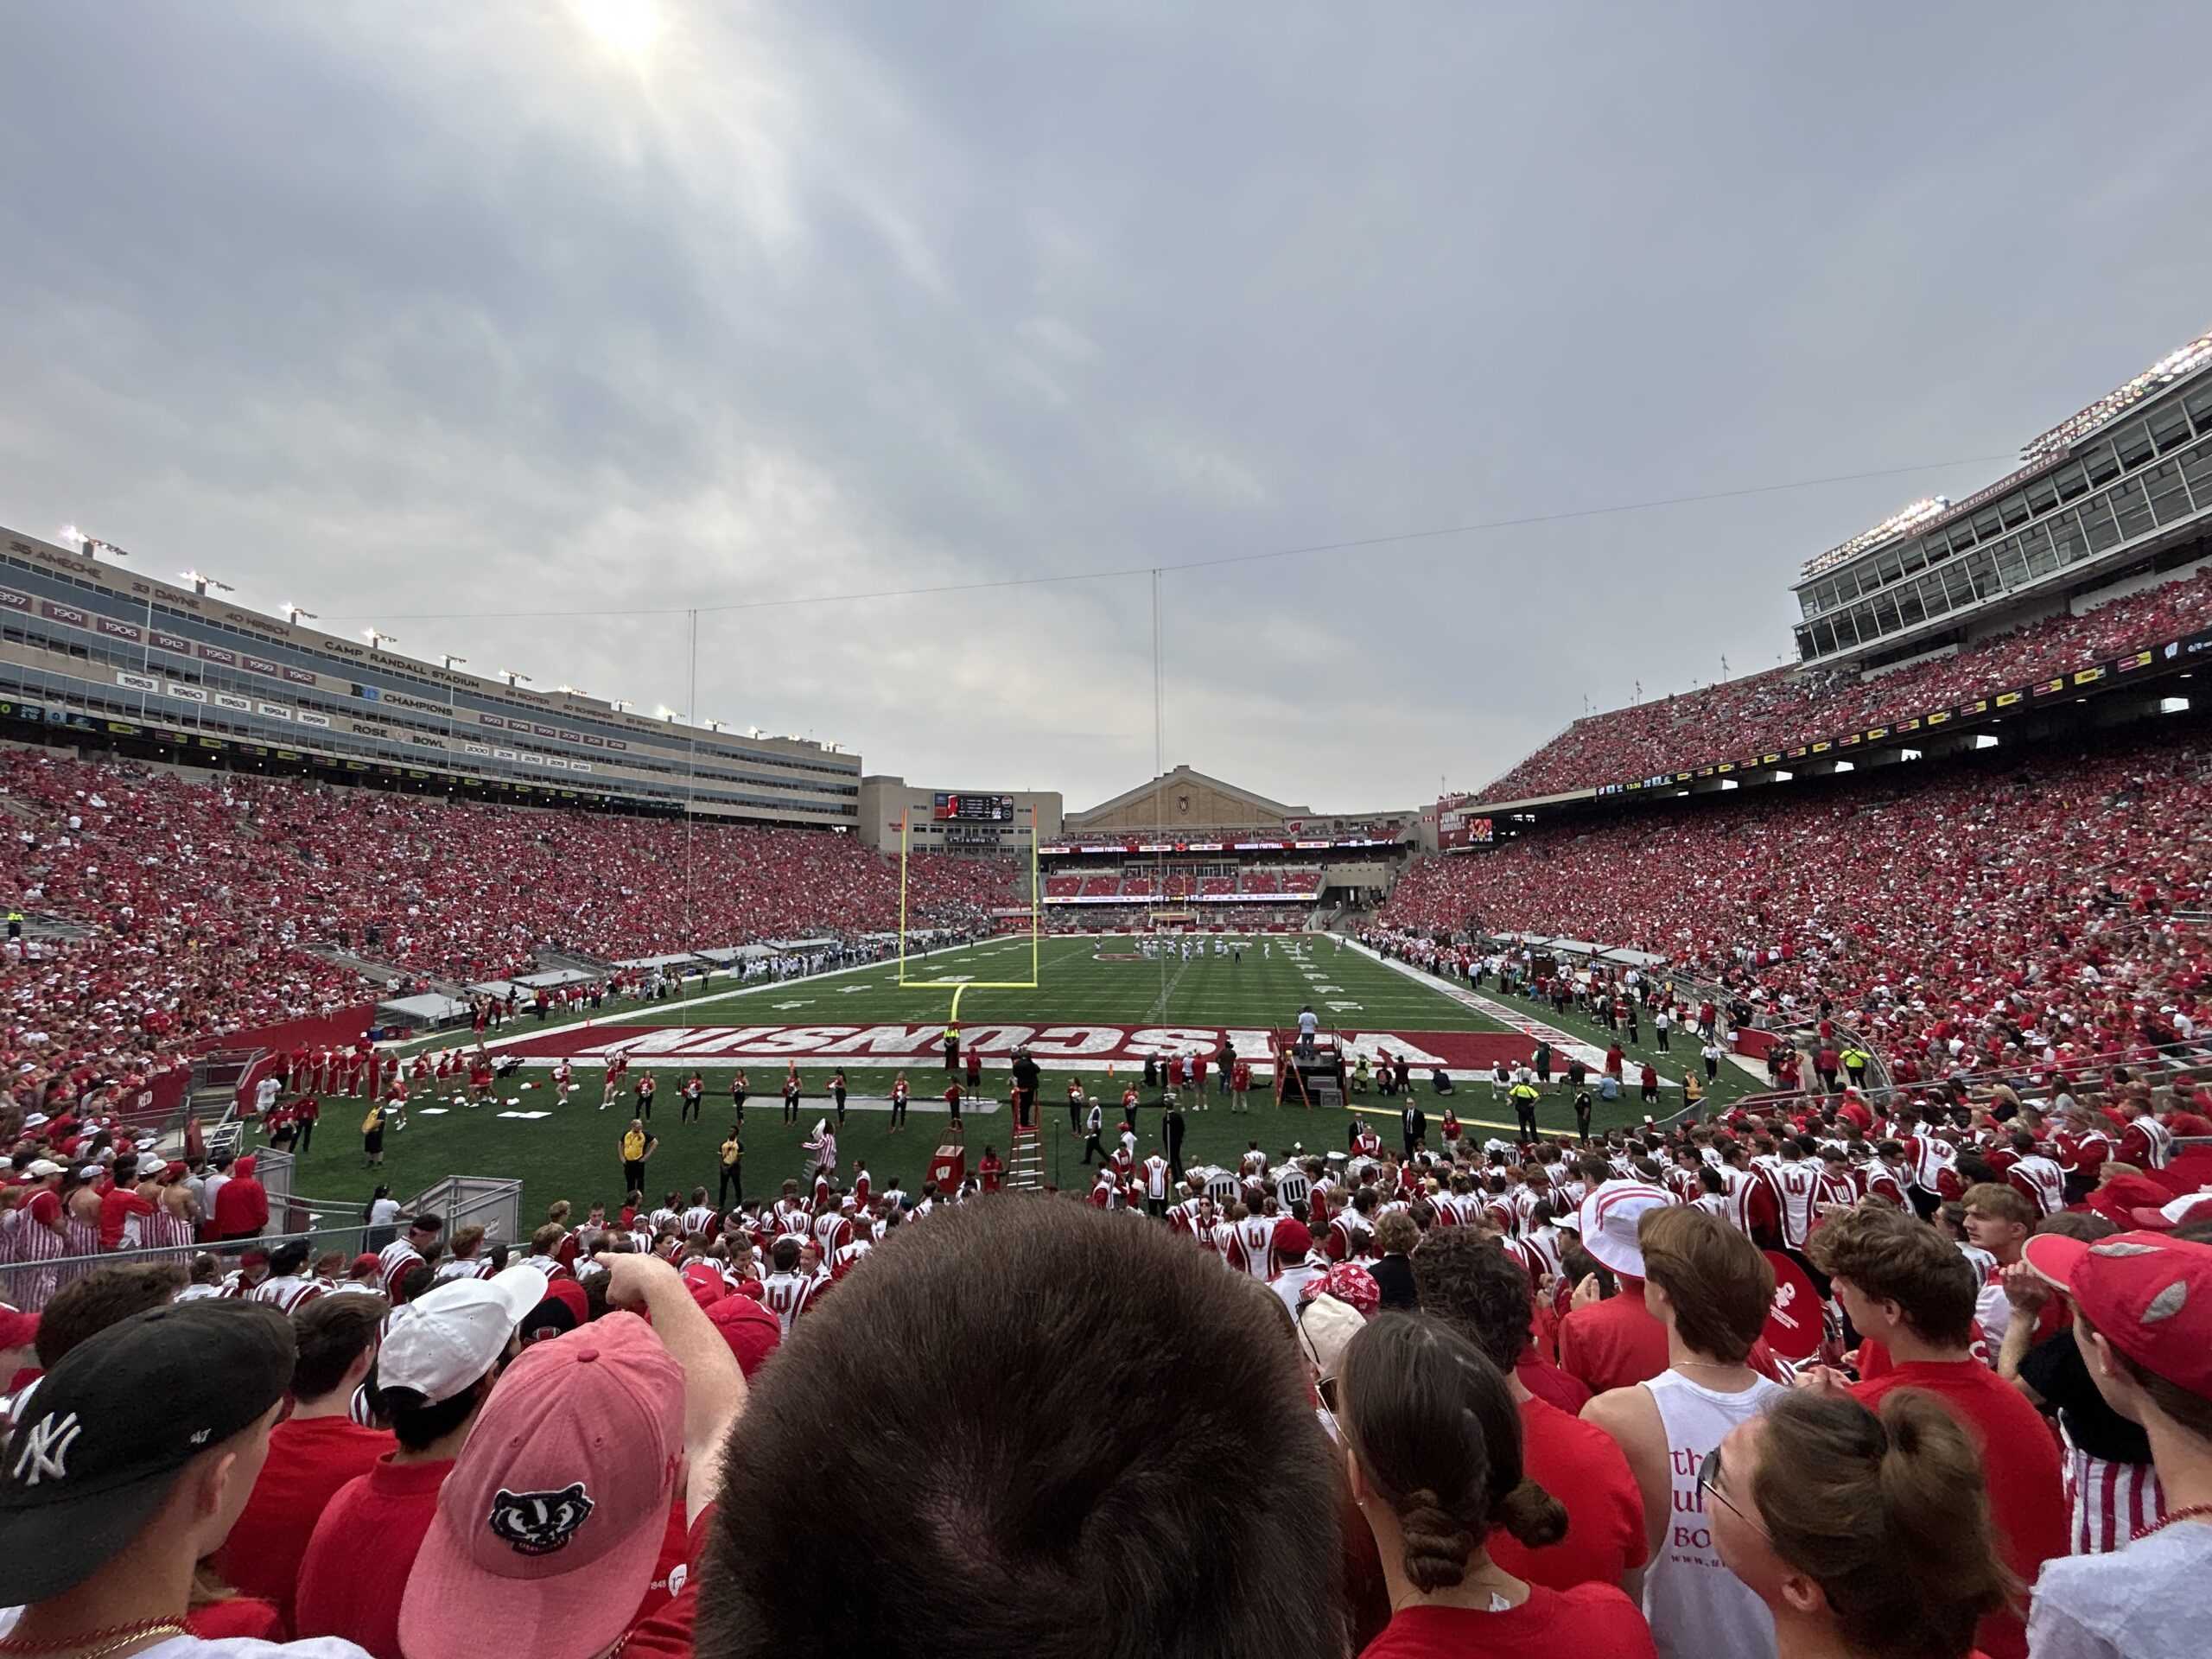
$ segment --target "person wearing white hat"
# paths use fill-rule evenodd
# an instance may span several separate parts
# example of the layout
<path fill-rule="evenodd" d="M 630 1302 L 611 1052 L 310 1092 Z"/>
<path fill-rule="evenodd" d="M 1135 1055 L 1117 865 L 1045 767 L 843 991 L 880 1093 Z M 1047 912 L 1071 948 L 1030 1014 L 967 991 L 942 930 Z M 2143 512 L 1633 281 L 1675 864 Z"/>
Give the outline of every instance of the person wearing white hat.
<path fill-rule="evenodd" d="M 1574 1288 L 1573 1307 L 1561 1323 L 1559 1341 L 1560 1365 L 1597 1395 L 1659 1375 L 1668 1364 L 1665 1328 L 1646 1311 L 1643 1292 L 1644 1267 L 1637 1232 L 1643 1214 L 1674 1205 L 1674 1197 L 1664 1189 L 1640 1180 L 1603 1181 L 1585 1197 L 1577 1218 L 1584 1249 L 1620 1281 L 1616 1294 L 1606 1299 L 1593 1273 Z"/>
<path fill-rule="evenodd" d="M 435 1516 L 440 1489 L 470 1433 L 503 1363 L 517 1351 L 516 1328 L 547 1293 L 543 1276 L 518 1264 L 488 1280 L 456 1280 L 437 1286 L 392 1313 L 377 1361 L 372 1396 L 397 1439 L 398 1448 L 340 1491 L 318 1522 L 301 1562 L 294 1633 L 342 1637 L 380 1656 L 399 1653 L 398 1618 L 409 1573 Z"/>
<path fill-rule="evenodd" d="M 1775 1652 L 1774 1618 L 1752 1593 L 1729 1573 L 1713 1547 L 1706 1511 L 1706 1462 L 1732 1428 L 1758 1414 L 1787 1391 L 1745 1363 L 1763 1332 L 1774 1294 L 1774 1275 L 1764 1255 L 1748 1236 L 1719 1217 L 1695 1208 L 1637 1202 L 1634 1249 L 1624 1245 L 1618 1205 L 1593 1219 L 1591 1211 L 1603 1188 L 1584 1207 L 1586 1248 L 1614 1271 L 1642 1277 L 1638 1295 L 1663 1334 L 1668 1365 L 1654 1376 L 1600 1395 L 1586 1405 L 1581 1416 L 1618 1440 L 1643 1495 L 1650 1564 L 1640 1576 L 1643 1605 L 1662 1659 L 1688 1654 L 1758 1655 Z"/>

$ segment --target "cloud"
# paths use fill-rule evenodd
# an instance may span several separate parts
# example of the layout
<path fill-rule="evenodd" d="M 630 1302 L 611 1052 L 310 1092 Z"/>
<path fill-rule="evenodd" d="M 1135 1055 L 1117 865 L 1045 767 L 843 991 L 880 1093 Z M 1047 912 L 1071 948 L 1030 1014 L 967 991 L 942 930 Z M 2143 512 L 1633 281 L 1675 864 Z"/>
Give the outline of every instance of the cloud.
<path fill-rule="evenodd" d="M 2096 16 L 2036 0 L 1993 38 L 1979 10 L 1943 5 L 1827 16 L 1724 5 L 1690 16 L 1402 6 L 1384 20 L 1322 4 L 785 7 L 606 0 L 599 19 L 571 4 L 115 4 L 22 11 L 0 69 L 13 138 L 2 154 L 0 520 L 49 536 L 72 520 L 137 550 L 151 570 L 210 569 L 255 601 L 389 627 L 417 655 L 447 651 L 651 706 L 689 700 L 689 607 L 700 616 L 699 712 L 832 739 L 926 786 L 1058 786 L 1079 806 L 1127 789 L 1154 764 L 1150 581 L 1086 582 L 836 604 L 756 602 L 1128 569 L 2008 449 L 2201 327 L 2212 221 L 2185 211 L 2212 156 L 2212 119 L 2188 99 L 2143 99 L 2138 63 L 2196 60 L 2212 41 L 2202 9 L 2141 8 L 2120 55 Z M 1800 561 L 1931 489 L 1963 494 L 2004 469 L 1983 465 L 1696 507 L 1167 575 L 1165 756 L 1316 808 L 1404 804 L 1499 772 L 1581 709 L 1770 664 L 1789 646 L 1788 583 Z M 2101 137 L 2111 107 L 2134 112 L 2125 167 Z"/>

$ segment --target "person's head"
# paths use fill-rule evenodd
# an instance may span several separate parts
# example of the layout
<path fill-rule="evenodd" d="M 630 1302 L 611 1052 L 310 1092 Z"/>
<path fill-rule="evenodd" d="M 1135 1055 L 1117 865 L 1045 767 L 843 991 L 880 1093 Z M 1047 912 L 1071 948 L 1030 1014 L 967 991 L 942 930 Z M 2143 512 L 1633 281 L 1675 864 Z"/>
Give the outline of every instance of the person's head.
<path fill-rule="evenodd" d="M 1493 1527 L 1503 1526 L 1518 1541 L 1533 1548 L 1554 1543 L 1566 1535 L 1567 1516 L 1557 1500 L 1524 1476 L 1521 1419 L 1503 1374 L 1469 1339 L 1435 1320 L 1395 1313 L 1380 1315 L 1351 1338 L 1339 1370 L 1335 1414 L 1344 1433 L 1351 1484 L 1382 1553 L 1385 1573 L 1428 1593 L 1461 1585 Z"/>
<path fill-rule="evenodd" d="M 274 1308 L 238 1300 L 206 1300 L 148 1309 L 98 1332 L 74 1348 L 39 1382 L 0 1453 L 0 1601 L 36 1605 L 85 1586 L 112 1565 L 135 1580 L 183 1577 L 226 1537 L 258 1478 L 294 1365 L 290 1325 Z M 90 1592 L 86 1623 L 99 1625 L 104 1599 Z M 128 1598 L 137 1583 L 117 1587 L 124 1605 Z"/>
<path fill-rule="evenodd" d="M 544 1295 L 545 1281 L 535 1269 L 517 1266 L 491 1280 L 458 1279 L 432 1288 L 395 1310 L 384 1335 L 376 1366 L 376 1405 L 404 1450 L 423 1452 L 467 1427 L 480 1407 L 503 1362 L 516 1351 L 518 1326 Z"/>
<path fill-rule="evenodd" d="M 1705 1474 L 1707 1513 L 1714 1546 L 1726 1565 L 1771 1611 L 1779 1627 L 1830 1631 L 1851 1652 L 1885 1659 L 1961 1659 L 1973 1650 L 1977 1621 L 2002 1606 L 2016 1587 L 1998 1554 L 1979 1451 L 1967 1429 L 1931 1395 L 1905 1389 L 1885 1396 L 1876 1412 L 1847 1396 L 1795 1392 L 1728 1433 Z"/>
<path fill-rule="evenodd" d="M 468 1224 L 456 1230 L 449 1241 L 450 1253 L 457 1260 L 472 1260 L 478 1255 L 486 1236 L 486 1229 L 480 1224 Z"/>
<path fill-rule="evenodd" d="M 791 1273 L 797 1269 L 802 1255 L 801 1242 L 795 1237 L 785 1236 L 776 1240 L 772 1249 L 771 1258 L 773 1269 L 779 1273 Z"/>
<path fill-rule="evenodd" d="M 433 1212 L 423 1212 L 413 1217 L 408 1225 L 408 1241 L 418 1250 L 427 1255 L 442 1233 L 444 1224 L 442 1217 Z"/>
<path fill-rule="evenodd" d="M 1864 1203 L 1833 1216 L 1809 1235 L 1806 1251 L 1815 1267 L 1832 1278 L 1836 1296 L 1858 1331 L 1891 1344 L 1894 1334 L 1904 1332 L 1938 1349 L 1963 1349 L 1973 1341 L 1979 1284 L 1973 1265 L 1942 1234 L 1891 1205 Z"/>
<path fill-rule="evenodd" d="M 618 1640 L 652 1580 L 683 1453 L 684 1373 L 644 1320 L 619 1315 L 533 1344 L 506 1370 L 438 1494 L 435 1516 L 398 1610 L 401 1640 L 408 1652 L 474 1659 L 525 1652 L 543 1659 L 595 1659 Z"/>
<path fill-rule="evenodd" d="M 1339 1491 L 1297 1350 L 1285 1335 L 1280 1300 L 1160 1230 L 1052 1198 L 1010 1197 L 939 1211 L 927 1226 L 901 1230 L 791 1331 L 728 1438 L 716 1522 L 701 1577 L 694 1650 L 703 1659 L 910 1647 L 914 1629 L 957 1631 L 963 1651 L 985 1656 L 1087 1651 L 1109 1626 L 1118 1647 L 1176 1658 L 1266 1649 L 1299 1659 L 1340 1655 L 1346 1641 L 1336 1595 L 1342 1548 L 1332 1525 Z M 853 1416 L 894 1393 L 905 1402 L 898 1439 L 851 1436 Z M 791 1516 L 775 1552 L 760 1551 L 747 1521 L 767 1505 Z M 980 1260 L 1020 1260 L 1020 1280 L 975 1274 Z M 882 1503 L 890 1486 L 921 1494 L 919 1507 Z M 1266 1470 L 1265 1481 L 1224 1481 L 1223 1469 Z M 813 1501 L 792 1510 L 788 1495 L 804 1489 Z"/>
<path fill-rule="evenodd" d="M 391 1306 L 378 1294 L 349 1294 L 320 1296 L 291 1317 L 298 1357 L 291 1387 L 296 1400 L 306 1405 L 338 1394 L 348 1399 L 366 1376 L 376 1357 L 379 1332 Z"/>
<path fill-rule="evenodd" d="M 2064 1294 L 2075 1315 L 2074 1335 L 2100 1393 L 2118 1414 L 2147 1427 L 2159 1423 L 2196 1444 L 2200 1452 L 2212 1446 L 2212 1224 L 2196 1223 L 2173 1235 L 2138 1230 L 2092 1243 L 2039 1233 L 2025 1249 L 2028 1264 Z"/>
<path fill-rule="evenodd" d="M 302 1238 L 288 1241 L 277 1245 L 270 1251 L 268 1260 L 270 1274 L 273 1277 L 293 1277 L 302 1274 L 307 1267 L 312 1246 L 311 1241 Z"/>
<path fill-rule="evenodd" d="M 1638 1238 L 1646 1270 L 1644 1300 L 1653 1316 L 1671 1325 L 1691 1351 L 1726 1363 L 1740 1363 L 1761 1335 L 1770 1310 L 1774 1290 L 1774 1274 L 1763 1252 L 1741 1230 L 1705 1211 L 1676 1206 L 1649 1211 L 1639 1220 Z"/>
<path fill-rule="evenodd" d="M 1533 1329 L 1531 1286 L 1526 1271 L 1504 1254 L 1495 1236 L 1466 1225 L 1433 1229 L 1411 1257 L 1421 1309 L 1474 1344 L 1499 1370 L 1510 1374 L 1529 1346 Z"/>
<path fill-rule="evenodd" d="M 97 1268 L 56 1290 L 41 1313 L 35 1346 L 40 1367 L 51 1372 L 66 1355 L 99 1332 L 147 1310 L 170 1302 L 186 1282 L 184 1273 L 174 1263 L 131 1263 Z"/>
<path fill-rule="evenodd" d="M 1375 1230 L 1375 1245 L 1380 1254 L 1408 1255 L 1420 1243 L 1421 1236 L 1419 1228 L 1410 1215 L 1402 1211 L 1394 1211 L 1380 1217 Z"/>
<path fill-rule="evenodd" d="M 2022 1245 L 2034 1229 L 2038 1213 L 2024 1197 L 2008 1185 L 1987 1181 L 1968 1187 L 1962 1197 L 1966 1242 L 1994 1255 L 2000 1262 L 2009 1263 L 2017 1260 Z"/>

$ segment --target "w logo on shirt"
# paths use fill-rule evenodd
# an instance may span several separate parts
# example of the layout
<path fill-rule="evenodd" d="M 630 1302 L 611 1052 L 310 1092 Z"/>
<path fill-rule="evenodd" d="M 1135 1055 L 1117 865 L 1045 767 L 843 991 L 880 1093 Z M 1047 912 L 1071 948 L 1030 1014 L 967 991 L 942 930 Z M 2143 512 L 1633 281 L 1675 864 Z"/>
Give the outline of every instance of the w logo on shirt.
<path fill-rule="evenodd" d="M 565 1547 L 596 1507 L 581 1481 L 558 1491 L 513 1493 L 501 1488 L 496 1494 L 488 1522 L 493 1534 L 521 1554 L 531 1555 L 549 1554 Z"/>
<path fill-rule="evenodd" d="M 11 1477 L 27 1487 L 35 1487 L 45 1480 L 63 1480 L 67 1478 L 67 1459 L 82 1428 L 74 1412 L 58 1420 L 51 1411 L 25 1432 L 22 1448 L 11 1471 Z"/>

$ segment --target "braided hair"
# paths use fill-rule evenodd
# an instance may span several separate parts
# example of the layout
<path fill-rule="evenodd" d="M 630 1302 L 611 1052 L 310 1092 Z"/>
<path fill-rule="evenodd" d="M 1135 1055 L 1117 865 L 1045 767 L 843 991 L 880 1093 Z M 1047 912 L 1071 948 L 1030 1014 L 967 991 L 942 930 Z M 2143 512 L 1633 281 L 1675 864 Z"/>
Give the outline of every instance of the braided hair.
<path fill-rule="evenodd" d="M 1567 1535 L 1567 1514 L 1554 1497 L 1524 1476 L 1521 1418 L 1501 1371 L 1472 1342 L 1441 1324 L 1416 1315 L 1384 1313 L 1360 1331 L 1346 1349 L 1339 1374 L 1340 1421 L 1370 1484 L 1396 1516 L 1403 1543 L 1405 1576 L 1420 1590 L 1432 1592 L 1459 1585 L 1491 1529 L 1501 1526 L 1531 1548 L 1557 1542 Z"/>

